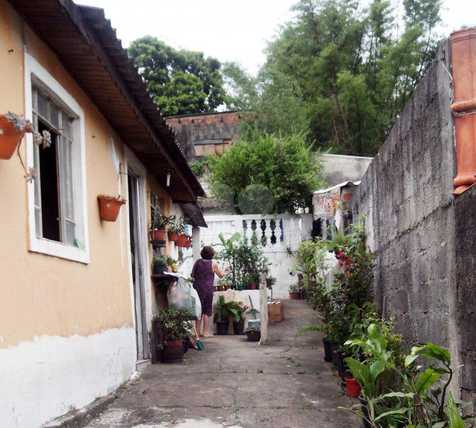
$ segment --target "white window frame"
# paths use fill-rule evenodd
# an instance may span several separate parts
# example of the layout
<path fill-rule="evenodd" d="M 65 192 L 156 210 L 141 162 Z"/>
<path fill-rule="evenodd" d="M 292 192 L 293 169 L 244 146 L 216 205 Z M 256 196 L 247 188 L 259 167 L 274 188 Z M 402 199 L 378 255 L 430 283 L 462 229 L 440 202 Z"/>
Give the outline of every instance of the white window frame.
<path fill-rule="evenodd" d="M 33 122 L 33 99 L 32 84 L 45 88 L 70 111 L 77 117 L 75 128 L 75 149 L 73 162 L 78 169 L 73 175 L 74 185 L 74 207 L 76 220 L 80 233 L 82 244 L 80 248 L 39 237 L 36 230 L 35 213 L 35 185 L 33 181 L 27 183 L 28 193 L 29 250 L 30 251 L 86 264 L 90 263 L 89 235 L 88 230 L 86 172 L 85 134 L 85 114 L 79 104 L 47 70 L 32 56 L 26 53 L 25 58 L 25 117 Z M 26 134 L 27 168 L 34 168 L 34 146 L 32 134 Z"/>

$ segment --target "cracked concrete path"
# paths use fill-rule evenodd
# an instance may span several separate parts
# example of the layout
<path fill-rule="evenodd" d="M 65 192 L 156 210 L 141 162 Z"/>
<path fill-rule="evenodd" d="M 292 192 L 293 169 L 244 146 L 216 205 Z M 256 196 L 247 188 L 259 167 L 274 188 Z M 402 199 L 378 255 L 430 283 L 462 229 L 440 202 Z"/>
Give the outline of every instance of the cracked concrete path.
<path fill-rule="evenodd" d="M 330 428 L 359 427 L 358 420 L 348 412 L 337 409 L 338 405 L 348 407 L 353 403 L 344 396 L 339 386 L 339 379 L 329 364 L 324 362 L 321 335 L 315 332 L 302 336 L 296 335 L 300 327 L 315 322 L 314 313 L 304 301 L 284 301 L 285 321 L 270 326 L 270 343 L 266 346 L 248 342 L 241 336 L 219 336 L 205 340 L 206 351 L 199 352 L 191 350 L 186 354 L 184 363 L 169 365 L 160 364 L 148 366 L 137 379 L 120 392 L 118 398 L 97 418 L 89 424 L 89 428 L 121 427 L 160 428 L 302 428 L 307 427 Z"/>

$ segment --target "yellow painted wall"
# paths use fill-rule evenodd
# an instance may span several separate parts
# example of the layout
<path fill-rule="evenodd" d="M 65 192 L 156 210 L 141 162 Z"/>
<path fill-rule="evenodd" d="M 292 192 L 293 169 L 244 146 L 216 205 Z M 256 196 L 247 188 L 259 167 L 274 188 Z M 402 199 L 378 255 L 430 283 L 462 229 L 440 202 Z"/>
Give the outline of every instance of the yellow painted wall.
<path fill-rule="evenodd" d="M 75 98 L 85 112 L 88 224 L 91 263 L 86 265 L 28 251 L 27 188 L 19 160 L 15 157 L 8 161 L 0 160 L 0 348 L 13 346 L 22 341 L 30 341 L 34 336 L 53 335 L 64 336 L 93 334 L 112 328 L 133 325 L 127 237 L 126 206 L 121 209 L 120 219 L 114 223 L 101 223 L 98 213 L 97 194 L 118 194 L 119 179 L 115 172 L 109 145 L 112 136 L 118 145 L 122 144 L 104 118 L 51 51 L 23 22 L 5 0 L 0 0 L 0 113 L 13 112 L 23 115 L 25 108 L 24 85 L 24 43 L 29 53 Z"/>

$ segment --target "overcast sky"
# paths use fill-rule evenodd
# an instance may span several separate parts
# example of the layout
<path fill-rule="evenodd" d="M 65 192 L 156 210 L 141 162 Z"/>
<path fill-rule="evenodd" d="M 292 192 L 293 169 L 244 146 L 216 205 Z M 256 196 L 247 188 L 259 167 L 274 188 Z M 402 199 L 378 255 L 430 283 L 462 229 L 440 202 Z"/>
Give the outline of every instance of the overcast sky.
<path fill-rule="evenodd" d="M 104 8 L 125 47 L 133 40 L 144 35 L 154 35 L 173 47 L 191 50 L 199 50 L 222 61 L 236 61 L 254 74 L 264 62 L 266 42 L 272 39 L 280 25 L 293 17 L 290 8 L 297 0 L 122 0 L 74 0 L 80 4 L 85 4 Z M 464 25 L 476 27 L 476 0 L 443 0 L 443 18 L 444 22 L 441 32 L 446 35 Z"/>

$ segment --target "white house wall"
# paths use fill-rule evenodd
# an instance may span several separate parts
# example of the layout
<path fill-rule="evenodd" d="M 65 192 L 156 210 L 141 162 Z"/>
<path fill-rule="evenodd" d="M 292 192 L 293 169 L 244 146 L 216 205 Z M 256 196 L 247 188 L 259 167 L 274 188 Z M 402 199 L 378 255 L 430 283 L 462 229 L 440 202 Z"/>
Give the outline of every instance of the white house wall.
<path fill-rule="evenodd" d="M 134 328 L 125 327 L 118 329 L 113 329 L 89 336 L 54 337 L 48 336 L 38 337 L 33 341 L 21 343 L 17 346 L 0 350 L 0 427 L 5 428 L 33 428 L 38 427 L 56 417 L 77 408 L 83 407 L 99 397 L 109 394 L 131 377 L 135 370 L 136 352 Z"/>

